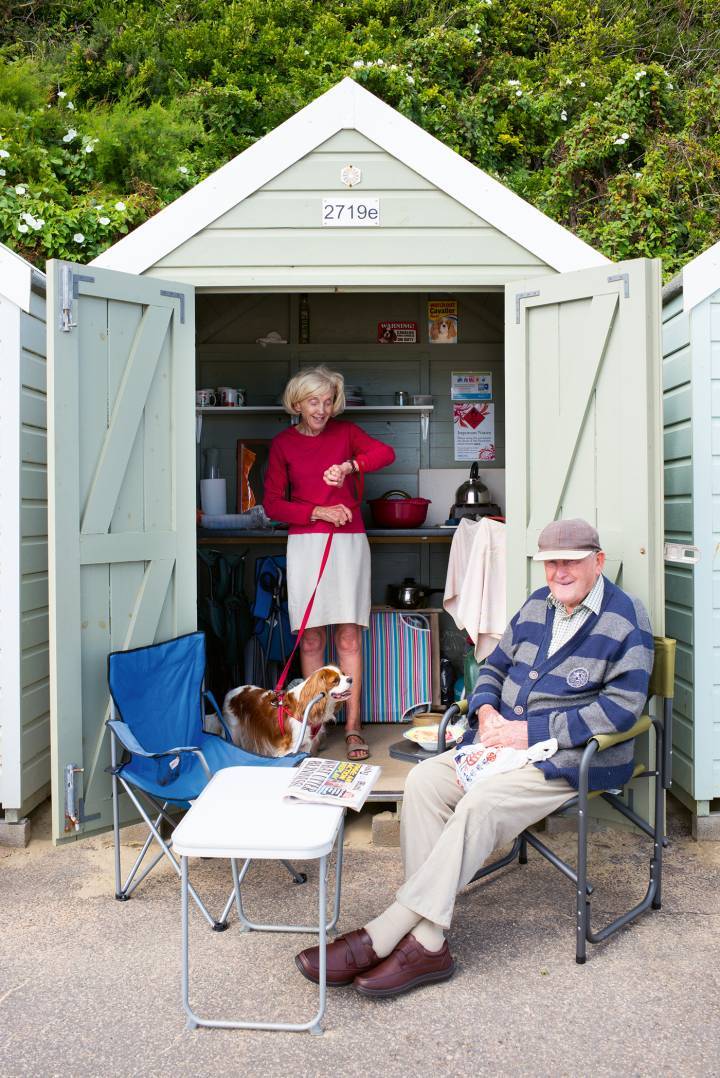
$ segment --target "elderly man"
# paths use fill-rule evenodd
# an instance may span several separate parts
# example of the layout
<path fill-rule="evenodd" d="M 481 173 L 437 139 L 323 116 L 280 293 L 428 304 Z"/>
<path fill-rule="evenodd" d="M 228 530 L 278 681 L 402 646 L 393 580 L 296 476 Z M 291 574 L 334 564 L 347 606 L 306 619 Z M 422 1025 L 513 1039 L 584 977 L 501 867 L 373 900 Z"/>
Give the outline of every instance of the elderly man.
<path fill-rule="evenodd" d="M 476 740 L 487 746 L 526 748 L 554 737 L 559 749 L 548 759 L 480 779 L 464 793 L 457 780 L 452 750 L 420 764 L 408 775 L 400 824 L 405 880 L 391 906 L 363 927 L 338 938 L 327 948 L 328 985 L 353 984 L 357 991 L 370 997 L 386 997 L 453 976 L 454 964 L 444 934 L 451 924 L 456 894 L 467 884 L 495 848 L 511 842 L 521 831 L 563 805 L 576 791 L 582 747 L 593 734 L 627 731 L 640 715 L 646 699 L 653 656 L 651 628 L 645 608 L 602 575 L 605 558 L 596 530 L 582 519 L 554 521 L 541 532 L 536 559 L 544 563 L 547 586 L 535 591 L 513 618 L 494 652 L 488 657 L 469 701 L 469 715 L 477 714 Z M 633 742 L 627 742 L 597 753 L 590 771 L 590 789 L 620 787 L 633 773 Z M 318 981 L 318 947 L 300 952 L 295 961 L 306 978 Z"/>

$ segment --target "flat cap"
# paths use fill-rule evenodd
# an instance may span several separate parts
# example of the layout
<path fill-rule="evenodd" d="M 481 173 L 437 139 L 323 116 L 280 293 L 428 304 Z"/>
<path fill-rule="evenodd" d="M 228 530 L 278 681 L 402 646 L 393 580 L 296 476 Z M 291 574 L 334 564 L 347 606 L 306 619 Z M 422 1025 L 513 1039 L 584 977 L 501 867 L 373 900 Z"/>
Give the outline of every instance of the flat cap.
<path fill-rule="evenodd" d="M 578 518 L 564 520 L 556 520 L 546 526 L 540 534 L 538 542 L 538 551 L 533 560 L 537 561 L 556 560 L 581 560 L 591 553 L 601 551 L 601 547 L 597 530 L 585 520 Z"/>

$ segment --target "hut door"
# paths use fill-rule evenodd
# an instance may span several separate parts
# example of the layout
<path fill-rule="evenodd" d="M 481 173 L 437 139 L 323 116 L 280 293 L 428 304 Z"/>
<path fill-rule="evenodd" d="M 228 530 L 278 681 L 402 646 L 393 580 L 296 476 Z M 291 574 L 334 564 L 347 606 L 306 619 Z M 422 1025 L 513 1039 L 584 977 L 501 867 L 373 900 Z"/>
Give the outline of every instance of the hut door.
<path fill-rule="evenodd" d="M 194 401 L 194 299 L 191 287 L 53 260 L 48 265 L 48 438 L 50 631 L 53 833 L 56 840 L 107 828 L 112 822 L 108 740 L 104 726 L 108 711 L 107 658 L 109 651 L 147 645 L 196 628 Z"/>
<path fill-rule="evenodd" d="M 506 288 L 506 384 L 508 563 L 508 611 L 516 611 L 531 590 L 545 583 L 542 566 L 531 561 L 540 531 L 547 522 L 560 517 L 583 517 L 597 525 L 607 556 L 606 574 L 647 605 L 656 634 L 663 632 L 662 434 L 660 376 L 660 261 L 636 260 L 587 270 L 515 282 Z"/>

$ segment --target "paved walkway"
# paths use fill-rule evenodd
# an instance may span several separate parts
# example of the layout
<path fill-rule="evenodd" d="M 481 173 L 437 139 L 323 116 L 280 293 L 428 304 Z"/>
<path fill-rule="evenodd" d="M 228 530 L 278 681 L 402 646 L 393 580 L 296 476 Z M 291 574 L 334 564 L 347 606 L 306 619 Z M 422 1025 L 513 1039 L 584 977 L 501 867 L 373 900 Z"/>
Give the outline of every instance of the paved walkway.
<path fill-rule="evenodd" d="M 149 879 L 135 899 L 123 905 L 112 899 L 112 851 L 109 835 L 54 849 L 48 838 L 48 809 L 39 809 L 27 850 L 0 849 L 0 1072 L 4 1078 L 19 1076 L 193 1076 L 384 1076 L 553 1075 L 640 1075 L 720 1075 L 720 844 L 695 844 L 678 818 L 666 864 L 664 909 L 646 917 L 591 953 L 584 968 L 573 962 L 573 888 L 532 853 L 530 863 L 473 886 L 460 896 L 450 943 L 459 968 L 452 981 L 390 1001 L 370 1001 L 345 988 L 331 991 L 323 1036 L 210 1030 L 185 1031 L 179 995 L 180 970 L 179 887 L 169 871 Z M 314 988 L 299 975 L 292 960 L 299 944 L 289 936 L 241 935 L 234 926 L 224 934 L 211 933 L 197 915 L 191 920 L 192 997 L 197 1009 L 304 1019 L 315 1006 Z M 347 854 L 341 928 L 354 928 L 387 905 L 402 877 L 398 850 L 372 849 L 366 828 L 355 828 Z M 638 838 L 602 831 L 593 836 L 598 915 L 615 910 L 621 896 L 634 894 L 628 870 L 642 865 Z M 294 887 L 277 865 L 257 863 L 249 873 L 247 910 L 283 920 L 314 911 L 314 890 Z M 210 861 L 193 864 L 192 878 L 215 910 L 221 908 L 230 887 L 226 865 Z M 137 846 L 137 829 L 124 831 L 125 857 Z M 570 851 L 570 837 L 562 835 L 555 841 Z"/>

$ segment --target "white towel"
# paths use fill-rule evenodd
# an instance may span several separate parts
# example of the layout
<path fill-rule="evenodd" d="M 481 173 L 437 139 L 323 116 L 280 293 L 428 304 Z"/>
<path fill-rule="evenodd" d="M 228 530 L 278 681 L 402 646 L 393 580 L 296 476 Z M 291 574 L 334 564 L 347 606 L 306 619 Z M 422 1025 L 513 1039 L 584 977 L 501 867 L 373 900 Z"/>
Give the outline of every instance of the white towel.
<path fill-rule="evenodd" d="M 476 521 L 465 518 L 461 520 L 454 535 L 450 552 L 443 607 L 453 618 L 457 627 L 465 630 L 473 641 L 476 659 L 480 661 L 489 655 L 502 635 L 507 625 L 506 604 L 506 555 L 505 524 L 486 518 Z"/>

